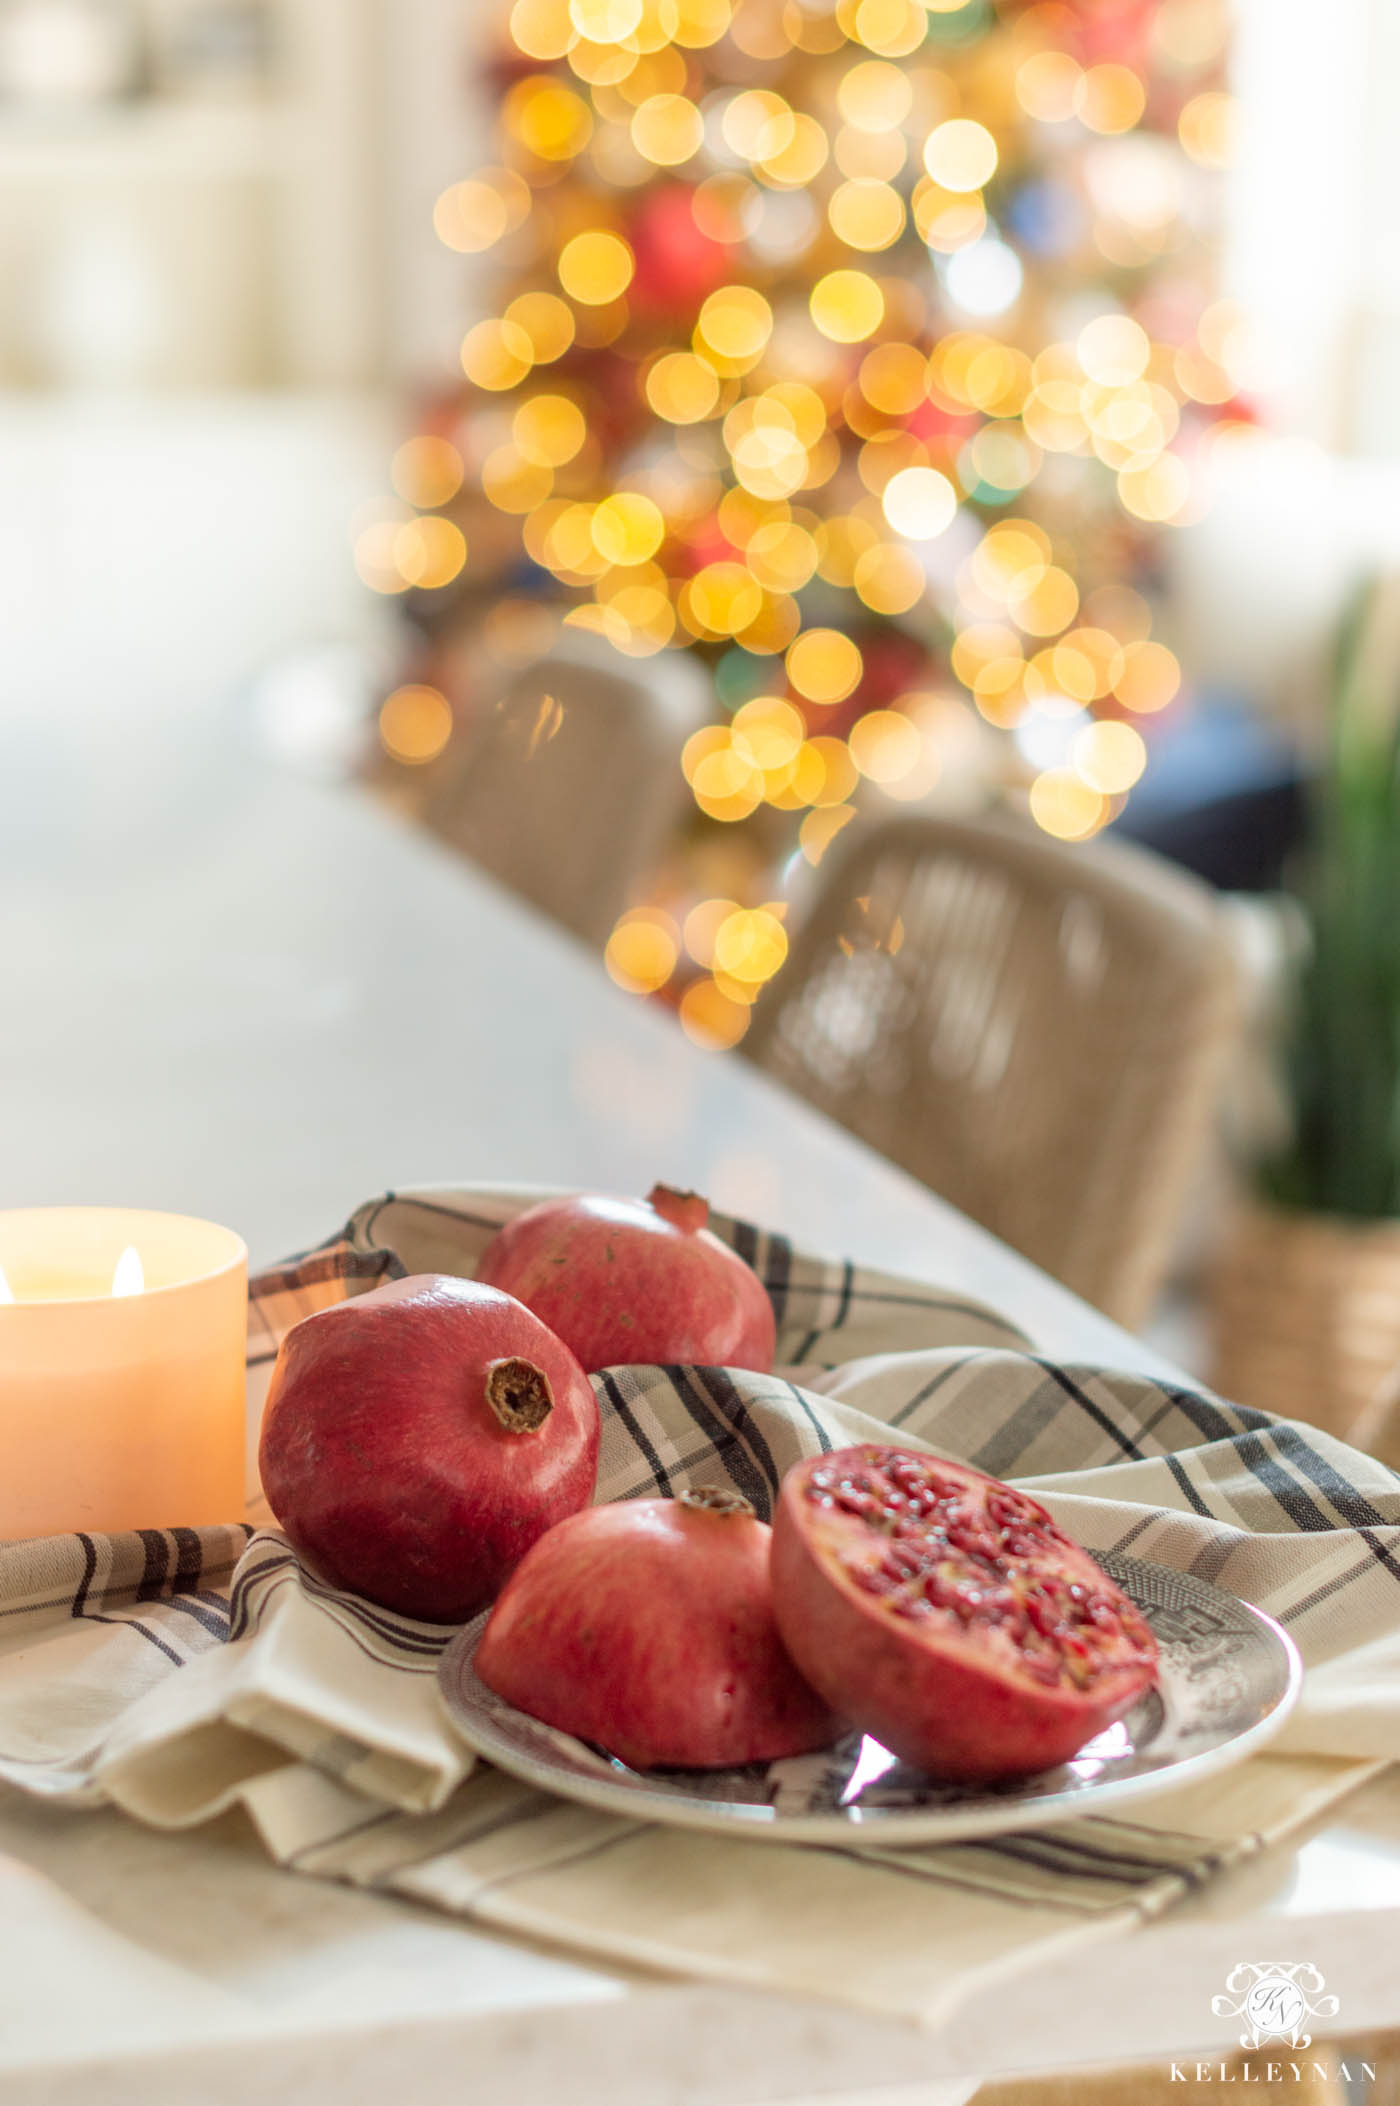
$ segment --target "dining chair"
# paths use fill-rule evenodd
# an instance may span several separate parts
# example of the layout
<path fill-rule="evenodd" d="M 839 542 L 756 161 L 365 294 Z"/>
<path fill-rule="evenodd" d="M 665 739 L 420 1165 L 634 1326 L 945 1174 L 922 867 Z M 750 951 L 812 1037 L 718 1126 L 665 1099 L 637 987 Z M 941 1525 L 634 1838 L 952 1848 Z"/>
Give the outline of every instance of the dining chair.
<path fill-rule="evenodd" d="M 1343 1431 L 1349 1443 L 1383 1463 L 1392 1470 L 1400 1473 L 1400 1369 L 1396 1369 L 1381 1383 L 1372 1399 Z"/>
<path fill-rule="evenodd" d="M 1222 918 L 1208 889 L 1145 851 L 1106 841 L 1072 847 L 1002 816 L 895 818 L 860 835 L 832 865 L 792 943 L 789 961 L 756 1006 L 744 1051 L 767 1070 L 1118 1321 L 1132 1326 L 1146 1316 L 1167 1266 L 1188 1181 L 1209 1127 L 1219 1075 L 1233 1036 L 1235 972 Z"/>
<path fill-rule="evenodd" d="M 592 945 L 602 948 L 619 915 L 657 863 L 680 820 L 692 807 L 680 760 L 685 741 L 713 712 L 708 682 L 687 655 L 670 651 L 642 660 L 626 656 L 597 634 L 567 628 L 551 651 L 509 676 L 486 704 L 458 754 L 452 753 L 432 784 L 421 817 L 440 837 Z"/>

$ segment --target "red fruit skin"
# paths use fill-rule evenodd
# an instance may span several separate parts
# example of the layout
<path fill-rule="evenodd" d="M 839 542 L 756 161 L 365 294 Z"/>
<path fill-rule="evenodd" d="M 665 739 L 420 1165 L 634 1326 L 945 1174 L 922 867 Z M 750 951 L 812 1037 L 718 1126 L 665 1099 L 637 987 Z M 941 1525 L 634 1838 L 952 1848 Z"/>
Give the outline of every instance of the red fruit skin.
<path fill-rule="evenodd" d="M 891 1540 L 884 1530 L 811 1504 L 806 1492 L 815 1471 L 858 1467 L 863 1460 L 904 1454 L 969 1489 L 975 1505 L 984 1496 L 978 1488 L 1007 1489 L 980 1472 L 940 1459 L 869 1445 L 809 1459 L 789 1470 L 781 1487 L 773 1528 L 772 1569 L 775 1616 L 785 1645 L 809 1681 L 829 1702 L 904 1761 L 951 1781 L 993 1783 L 1060 1765 L 1126 1711 L 1155 1678 L 1156 1648 L 1145 1625 L 1085 1549 L 1069 1541 L 1039 1508 L 1054 1536 L 1038 1553 L 1039 1565 L 1123 1605 L 1144 1636 L 1088 1690 L 1042 1684 L 1017 1668 L 1013 1645 L 960 1627 L 951 1612 L 933 1611 L 917 1620 L 892 1614 L 889 1603 L 854 1582 L 850 1565 L 887 1555 Z"/>
<path fill-rule="evenodd" d="M 518 1567 L 495 1604 L 475 1656 L 475 1670 L 486 1685 L 522 1711 L 609 1751 L 632 1768 L 741 1766 L 829 1746 L 841 1729 L 838 1721 L 799 1674 L 780 1643 L 771 1607 L 768 1528 L 748 1511 L 707 1510 L 670 1499 L 621 1501 L 569 1517 L 540 1540 Z"/>
<path fill-rule="evenodd" d="M 625 1363 L 715 1365 L 766 1373 L 773 1365 L 776 1335 L 772 1305 L 758 1275 L 704 1226 L 708 1210 L 702 1200 L 658 1186 L 647 1201 L 588 1195 L 546 1200 L 506 1223 L 488 1247 L 477 1268 L 477 1278 L 514 1295 L 566 1342 L 587 1372 Z"/>
<path fill-rule="evenodd" d="M 547 1528 L 589 1503 L 595 1486 L 601 1422 L 592 1389 L 572 1354 L 531 1312 L 493 1288 L 449 1276 L 422 1275 L 388 1284 L 305 1319 L 286 1334 L 275 1366 L 261 1429 L 259 1464 L 265 1494 L 288 1539 L 336 1585 L 412 1617 L 445 1624 L 463 1622 L 493 1598 L 512 1569 Z M 554 1401 L 546 1419 L 535 1430 L 507 1430 L 487 1397 L 492 1362 L 523 1360 L 544 1374 Z"/>

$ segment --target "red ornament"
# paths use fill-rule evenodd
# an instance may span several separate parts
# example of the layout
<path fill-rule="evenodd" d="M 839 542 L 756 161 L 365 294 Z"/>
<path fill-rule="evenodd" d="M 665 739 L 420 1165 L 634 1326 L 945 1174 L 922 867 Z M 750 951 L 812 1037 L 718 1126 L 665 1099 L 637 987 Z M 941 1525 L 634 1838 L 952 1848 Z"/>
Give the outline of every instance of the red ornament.
<path fill-rule="evenodd" d="M 1159 9 L 1159 0 L 1076 0 L 1072 10 L 1075 18 L 1074 46 L 1076 55 L 1086 67 L 1098 63 L 1112 62 L 1143 70 L 1148 62 L 1151 32 Z"/>
<path fill-rule="evenodd" d="M 649 192 L 640 202 L 626 230 L 635 258 L 635 271 L 627 296 L 634 313 L 664 320 L 695 311 L 710 293 L 725 281 L 731 269 L 731 250 L 700 231 L 692 210 L 693 190 L 681 184 L 667 184 Z"/>

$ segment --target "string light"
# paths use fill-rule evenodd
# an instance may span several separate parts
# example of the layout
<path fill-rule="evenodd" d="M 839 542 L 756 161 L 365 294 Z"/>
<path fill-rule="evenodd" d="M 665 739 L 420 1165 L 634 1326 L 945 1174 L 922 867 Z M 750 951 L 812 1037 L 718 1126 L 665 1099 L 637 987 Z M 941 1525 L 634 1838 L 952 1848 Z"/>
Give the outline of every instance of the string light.
<path fill-rule="evenodd" d="M 717 717 L 686 744 L 682 772 L 704 827 L 667 875 L 665 903 L 628 909 L 607 943 L 608 971 L 633 992 L 666 992 L 697 1044 L 735 1045 L 787 948 L 767 862 L 782 814 L 812 864 L 871 800 L 919 801 L 969 769 L 999 766 L 1044 831 L 1077 842 L 1108 825 L 1150 764 L 1155 720 L 1179 699 L 1183 672 L 1132 579 L 1153 574 L 1152 542 L 1197 515 L 1200 464 L 1219 433 L 1239 428 L 1254 357 L 1240 310 L 1204 294 L 1194 253 L 1207 174 L 1233 159 L 1239 114 L 1223 83 L 1224 11 L 1214 0 L 1144 0 L 1113 28 L 1056 4 L 998 9 L 964 0 L 513 0 L 494 159 L 444 188 L 431 209 L 436 238 L 458 255 L 486 257 L 501 300 L 462 335 L 463 399 L 433 406 L 392 458 L 393 500 L 356 517 L 354 562 L 370 590 L 404 597 L 428 626 L 464 605 L 490 661 L 521 664 L 566 622 L 639 659 L 686 648 L 714 666 Z M 383 703 L 379 744 L 393 764 L 420 767 L 452 741 L 457 714 L 438 688 L 409 685 Z"/>

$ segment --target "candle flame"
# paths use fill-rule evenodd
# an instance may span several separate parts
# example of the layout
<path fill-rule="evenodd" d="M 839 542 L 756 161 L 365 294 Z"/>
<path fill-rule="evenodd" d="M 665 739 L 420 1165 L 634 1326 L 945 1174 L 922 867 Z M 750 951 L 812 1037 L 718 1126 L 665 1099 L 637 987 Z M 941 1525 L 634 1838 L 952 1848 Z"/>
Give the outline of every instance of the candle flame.
<path fill-rule="evenodd" d="M 0 1304 L 11 1303 L 15 1300 L 10 1287 L 2 1266 L 0 1266 Z"/>
<path fill-rule="evenodd" d="M 119 1257 L 114 1272 L 111 1291 L 114 1298 L 138 1295 L 144 1292 L 145 1286 L 144 1273 L 139 1251 L 133 1246 L 127 1246 Z"/>

